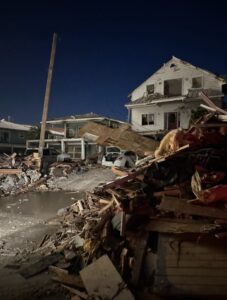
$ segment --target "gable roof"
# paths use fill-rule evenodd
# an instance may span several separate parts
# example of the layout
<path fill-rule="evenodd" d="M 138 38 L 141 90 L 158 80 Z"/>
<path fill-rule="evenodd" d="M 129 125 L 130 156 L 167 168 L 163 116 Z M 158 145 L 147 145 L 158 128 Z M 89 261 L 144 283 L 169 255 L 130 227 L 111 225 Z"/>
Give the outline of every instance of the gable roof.
<path fill-rule="evenodd" d="M 31 125 L 27 125 L 15 123 L 7 121 L 4 120 L 6 119 L 1 119 L 0 122 L 0 128 L 7 129 L 17 130 L 24 131 L 28 131 L 30 130 L 32 126 Z"/>
<path fill-rule="evenodd" d="M 190 67 L 201 71 L 207 74 L 212 76 L 216 79 L 225 83 L 227 82 L 227 80 L 223 78 L 217 74 L 209 71 L 205 69 L 195 66 L 188 62 L 174 56 L 172 56 L 172 58 L 165 63 L 156 71 L 139 85 L 127 96 L 130 97 L 132 93 L 142 85 L 148 80 L 155 74 L 161 70 L 167 64 L 173 63 L 175 62 L 179 62 L 185 65 Z"/>

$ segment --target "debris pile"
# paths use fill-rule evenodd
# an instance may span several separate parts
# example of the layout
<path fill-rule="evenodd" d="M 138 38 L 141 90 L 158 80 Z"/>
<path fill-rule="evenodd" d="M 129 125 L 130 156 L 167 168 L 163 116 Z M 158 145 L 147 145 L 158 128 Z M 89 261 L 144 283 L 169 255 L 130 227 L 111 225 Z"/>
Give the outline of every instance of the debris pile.
<path fill-rule="evenodd" d="M 80 160 L 82 161 L 70 162 L 66 162 L 62 163 L 56 162 L 50 165 L 49 168 L 49 175 L 51 176 L 58 177 L 62 177 L 67 176 L 71 173 L 73 172 L 76 173 L 82 173 L 88 170 L 88 168 L 84 161 Z"/>
<path fill-rule="evenodd" d="M 195 234 L 196 240 L 200 237 L 209 236 L 221 240 L 227 237 L 227 210 L 226 206 L 227 176 L 227 123 L 213 113 L 207 115 L 188 130 L 174 136 L 172 140 L 175 146 L 168 148 L 164 142 L 160 144 L 161 149 L 156 154 L 156 158 L 149 159 L 126 175 L 104 185 L 96 187 L 93 192 L 87 192 L 86 197 L 60 212 L 58 217 L 50 222 L 59 222 L 62 226 L 58 233 L 50 237 L 46 236 L 42 242 L 41 247 L 35 250 L 35 254 L 41 254 L 45 256 L 61 254 L 57 266 L 51 266 L 49 270 L 53 275 L 54 280 L 62 283 L 76 299 L 85 299 L 89 297 L 98 299 L 133 299 L 133 296 L 126 286 L 125 281 L 132 292 L 136 292 L 141 278 L 141 269 L 143 265 L 144 257 L 148 252 L 157 253 L 156 234 L 170 233 L 175 235 L 188 234 Z M 106 291 L 109 286 L 109 295 Z"/>
<path fill-rule="evenodd" d="M 104 125 L 93 122 L 89 122 L 79 130 L 79 135 L 81 136 L 102 146 L 113 146 L 113 145 L 125 150 L 130 150 L 136 153 L 137 155 L 142 156 L 150 154 L 153 154 L 159 143 L 156 141 L 143 136 L 131 130 L 129 124 L 122 125 L 118 128 L 111 128 Z"/>
<path fill-rule="evenodd" d="M 4 154 L 0 156 L 0 196 L 4 196 L 16 194 L 20 192 L 24 192 L 27 191 L 27 188 L 33 187 L 36 183 L 40 181 L 41 175 L 39 171 L 39 160 L 31 155 L 24 158 L 17 157 L 15 152 L 11 156 Z"/>

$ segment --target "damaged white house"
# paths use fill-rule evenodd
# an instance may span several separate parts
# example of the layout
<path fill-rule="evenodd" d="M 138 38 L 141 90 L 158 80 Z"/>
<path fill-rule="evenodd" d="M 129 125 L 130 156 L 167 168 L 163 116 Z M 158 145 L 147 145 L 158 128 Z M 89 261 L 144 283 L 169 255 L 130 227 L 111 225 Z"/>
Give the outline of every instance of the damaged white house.
<path fill-rule="evenodd" d="M 128 110 L 129 119 L 133 130 L 139 132 L 144 135 L 156 136 L 161 133 L 179 127 L 186 129 L 189 125 L 190 118 L 193 110 L 196 110 L 202 102 L 199 93 L 203 90 L 217 106 L 222 107 L 224 96 L 226 89 L 226 80 L 210 72 L 177 58 L 173 56 L 168 62 L 164 63 L 162 67 L 131 92 L 130 96 L 130 102 L 125 105 Z"/>

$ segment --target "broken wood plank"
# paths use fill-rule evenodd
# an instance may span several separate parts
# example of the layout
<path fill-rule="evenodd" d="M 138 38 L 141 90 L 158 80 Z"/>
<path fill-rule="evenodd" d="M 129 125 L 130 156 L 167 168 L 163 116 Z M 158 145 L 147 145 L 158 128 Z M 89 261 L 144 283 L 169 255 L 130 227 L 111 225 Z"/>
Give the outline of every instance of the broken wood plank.
<path fill-rule="evenodd" d="M 219 208 L 203 206 L 200 206 L 187 203 L 187 200 L 173 197 L 163 197 L 161 203 L 156 207 L 160 210 L 164 210 L 165 211 L 179 213 L 183 214 L 201 216 L 213 218 L 218 219 L 227 219 L 227 211 Z"/>
<path fill-rule="evenodd" d="M 120 236 L 123 236 L 121 237 L 125 236 L 126 221 L 126 215 L 124 211 L 121 212 L 121 217 L 120 232 Z"/>
<path fill-rule="evenodd" d="M 49 266 L 58 262 L 62 257 L 59 253 L 51 255 L 42 257 L 39 261 L 32 263 L 27 266 L 22 267 L 22 268 L 19 272 L 23 277 L 28 278 L 29 278 L 46 270 Z"/>
<path fill-rule="evenodd" d="M 112 198 L 118 208 L 120 208 L 121 204 L 120 203 L 114 194 L 112 194 Z"/>
<path fill-rule="evenodd" d="M 80 277 L 76 275 L 70 274 L 69 274 L 67 270 L 62 269 L 55 266 L 49 266 L 49 272 L 55 275 L 55 276 L 51 278 L 56 281 L 67 285 L 74 286 L 79 288 L 83 288 L 84 286 L 82 281 Z"/>
<path fill-rule="evenodd" d="M 132 283 L 135 287 L 138 286 L 142 266 L 144 257 L 146 251 L 149 234 L 150 233 L 146 232 L 138 239 L 137 243 L 135 257 L 132 273 Z"/>
<path fill-rule="evenodd" d="M 81 212 L 84 210 L 82 203 L 82 201 L 80 200 L 78 200 L 77 203 L 80 213 Z"/>
<path fill-rule="evenodd" d="M 94 297 L 97 296 L 103 299 L 113 299 L 118 300 L 122 299 L 127 300 L 131 300 L 135 298 L 128 289 L 124 287 L 124 283 L 120 275 L 117 271 L 107 255 L 104 255 L 80 271 L 80 275 L 83 281 L 85 287 L 89 295 Z"/>
<path fill-rule="evenodd" d="M 100 199 L 99 198 L 99 203 L 102 204 L 109 204 L 111 201 L 112 200 Z"/>
<path fill-rule="evenodd" d="M 99 215 L 100 215 L 110 208 L 113 204 L 113 200 L 110 200 L 112 201 L 108 201 L 110 202 L 99 211 Z"/>
<path fill-rule="evenodd" d="M 162 233 L 173 233 L 177 234 L 186 233 L 198 233 L 207 232 L 208 227 L 209 228 L 215 228 L 216 225 L 213 224 L 203 223 L 196 221 L 195 221 L 184 219 L 177 220 L 173 219 L 165 219 L 161 218 L 163 219 L 156 219 L 149 222 L 146 227 L 146 230 L 150 231 L 154 231 Z"/>
<path fill-rule="evenodd" d="M 73 294 L 78 296 L 83 299 L 87 299 L 88 297 L 88 295 L 84 292 L 82 292 L 74 288 L 72 288 L 66 285 L 63 284 L 61 285 Z"/>
<path fill-rule="evenodd" d="M 0 169 L 0 174 L 8 175 L 21 174 L 22 173 L 22 169 Z"/>

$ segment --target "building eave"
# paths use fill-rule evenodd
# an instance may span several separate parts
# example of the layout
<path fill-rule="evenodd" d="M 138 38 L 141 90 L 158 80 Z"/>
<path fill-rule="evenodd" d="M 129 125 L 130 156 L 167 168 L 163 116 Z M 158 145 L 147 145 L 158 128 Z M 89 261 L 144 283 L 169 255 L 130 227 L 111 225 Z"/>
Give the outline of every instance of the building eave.
<path fill-rule="evenodd" d="M 100 118 L 87 118 L 73 119 L 69 119 L 53 120 L 48 121 L 45 123 L 52 124 L 63 124 L 67 122 L 68 123 L 83 122 L 99 120 L 103 120 L 106 118 L 102 117 L 98 117 Z"/>
<path fill-rule="evenodd" d="M 172 103 L 173 102 L 183 101 L 185 98 L 185 96 L 181 96 L 181 97 L 168 98 L 164 98 L 150 101 L 151 102 L 137 103 L 133 104 L 133 102 L 129 104 L 126 104 L 125 107 L 129 107 L 129 108 L 131 107 L 148 106 L 156 104 L 168 103 L 168 102 Z"/>

